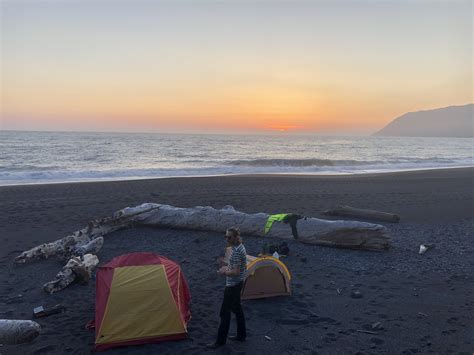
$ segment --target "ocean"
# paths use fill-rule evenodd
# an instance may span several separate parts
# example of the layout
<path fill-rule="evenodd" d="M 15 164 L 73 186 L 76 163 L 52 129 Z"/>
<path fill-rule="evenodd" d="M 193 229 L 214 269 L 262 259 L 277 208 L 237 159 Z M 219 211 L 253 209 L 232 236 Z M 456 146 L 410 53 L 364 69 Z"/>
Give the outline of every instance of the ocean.
<path fill-rule="evenodd" d="M 297 135 L 213 135 L 114 133 L 37 132 L 0 131 L 0 185 L 139 179 L 184 176 L 206 176 L 210 175 L 274 173 L 283 174 L 351 174 L 387 172 L 424 169 L 474 166 L 474 138 L 423 138 L 401 137 L 348 137 Z"/>

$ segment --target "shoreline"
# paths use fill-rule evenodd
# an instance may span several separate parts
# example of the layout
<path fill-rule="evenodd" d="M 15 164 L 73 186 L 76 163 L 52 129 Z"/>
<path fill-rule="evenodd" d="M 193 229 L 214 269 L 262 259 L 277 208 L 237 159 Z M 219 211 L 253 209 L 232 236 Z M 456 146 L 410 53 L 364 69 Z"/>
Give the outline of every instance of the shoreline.
<path fill-rule="evenodd" d="M 202 178 L 241 177 L 257 177 L 262 176 L 269 177 L 273 176 L 277 177 L 281 176 L 296 177 L 300 176 L 307 177 L 323 177 L 354 176 L 371 176 L 396 174 L 413 173 L 427 171 L 438 171 L 464 169 L 474 169 L 474 165 L 468 165 L 466 166 L 440 167 L 426 168 L 409 168 L 401 170 L 373 171 L 365 172 L 342 172 L 330 174 L 326 172 L 318 173 L 305 173 L 285 172 L 279 173 L 275 172 L 269 173 L 237 173 L 221 174 L 199 175 L 182 175 L 170 176 L 150 177 L 136 178 L 138 177 L 112 179 L 106 178 L 98 180 L 93 179 L 89 180 L 54 181 L 48 182 L 36 182 L 18 183 L 6 184 L 4 186 L 0 180 L 0 189 L 6 187 L 35 186 L 71 184 L 105 183 L 110 182 L 123 182 L 146 181 L 169 179 Z"/>

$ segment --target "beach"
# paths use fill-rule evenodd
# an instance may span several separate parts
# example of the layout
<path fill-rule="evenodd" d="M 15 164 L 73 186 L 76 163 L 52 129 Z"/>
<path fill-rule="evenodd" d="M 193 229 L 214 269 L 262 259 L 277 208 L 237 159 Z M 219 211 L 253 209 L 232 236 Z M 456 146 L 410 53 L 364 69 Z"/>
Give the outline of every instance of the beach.
<path fill-rule="evenodd" d="M 154 202 L 182 207 L 207 206 L 218 208 L 229 205 L 242 212 L 291 213 L 323 218 L 321 211 L 342 205 L 397 213 L 401 223 L 382 223 L 390 232 L 392 248 L 385 252 L 353 251 L 289 242 L 290 255 L 282 260 L 292 273 L 292 296 L 243 302 L 248 328 L 248 340 L 244 343 L 229 343 L 215 353 L 282 353 L 359 354 L 474 353 L 474 279 L 472 271 L 474 267 L 474 168 L 459 168 L 391 173 L 323 176 L 297 175 L 248 175 L 174 178 L 122 181 L 6 186 L 0 187 L 0 265 L 0 319 L 31 319 L 33 308 L 40 305 L 51 306 L 60 303 L 66 307 L 66 312 L 39 319 L 43 332 L 30 344 L 0 347 L 0 354 L 51 353 L 87 354 L 93 351 L 94 332 L 85 329 L 86 323 L 94 318 L 95 280 L 85 285 L 73 285 L 53 295 L 47 295 L 40 286 L 53 279 L 64 264 L 54 258 L 19 266 L 13 265 L 13 260 L 20 252 L 45 242 L 56 240 L 84 227 L 92 219 L 109 216 L 119 209 L 147 202 Z M 219 322 L 218 313 L 225 281 L 217 275 L 215 260 L 224 250 L 223 236 L 217 233 L 166 229 L 136 228 L 115 232 L 105 237 L 105 245 L 98 255 L 101 265 L 119 255 L 138 251 L 155 252 L 180 263 L 190 287 L 192 318 L 188 326 L 189 340 L 123 348 L 109 351 L 117 354 L 176 353 L 208 353 L 204 345 L 214 340 Z M 248 254 L 258 255 L 265 240 L 243 235 Z M 422 255 L 418 254 L 420 244 L 433 244 L 434 248 Z M 362 298 L 350 297 L 355 290 L 361 292 Z M 231 333 L 236 330 L 232 320 Z"/>

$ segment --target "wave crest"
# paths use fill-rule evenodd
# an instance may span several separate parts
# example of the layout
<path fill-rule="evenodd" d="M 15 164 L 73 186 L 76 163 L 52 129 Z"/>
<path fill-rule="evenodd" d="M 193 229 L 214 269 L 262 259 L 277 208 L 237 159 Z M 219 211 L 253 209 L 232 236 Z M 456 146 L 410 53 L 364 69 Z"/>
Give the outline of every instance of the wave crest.
<path fill-rule="evenodd" d="M 267 167 L 309 167 L 346 166 L 356 166 L 378 164 L 383 163 L 380 161 L 370 161 L 348 160 L 341 160 L 319 159 L 314 158 L 300 159 L 257 159 L 239 160 L 227 161 L 226 164 L 234 166 Z"/>

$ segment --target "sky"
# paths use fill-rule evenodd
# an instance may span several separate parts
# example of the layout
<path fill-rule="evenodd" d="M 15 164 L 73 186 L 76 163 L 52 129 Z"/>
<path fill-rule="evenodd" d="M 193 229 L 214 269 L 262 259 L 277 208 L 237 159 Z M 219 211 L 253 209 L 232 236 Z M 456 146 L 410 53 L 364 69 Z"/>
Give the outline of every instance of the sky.
<path fill-rule="evenodd" d="M 219 1 L 71 0 L 0 0 L 1 19 L 1 110 L 0 129 L 24 130 L 239 133 L 267 133 L 275 132 L 337 134 L 371 134 L 405 112 L 473 103 L 473 2 L 469 0 L 369 1 L 347 0 L 319 1 L 223 0 Z"/>

